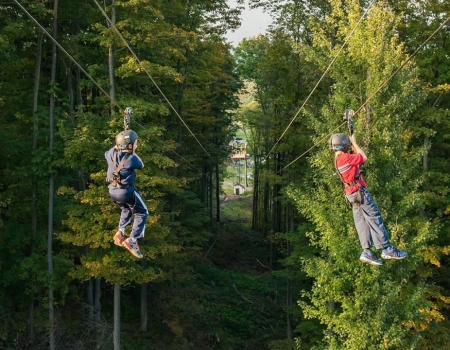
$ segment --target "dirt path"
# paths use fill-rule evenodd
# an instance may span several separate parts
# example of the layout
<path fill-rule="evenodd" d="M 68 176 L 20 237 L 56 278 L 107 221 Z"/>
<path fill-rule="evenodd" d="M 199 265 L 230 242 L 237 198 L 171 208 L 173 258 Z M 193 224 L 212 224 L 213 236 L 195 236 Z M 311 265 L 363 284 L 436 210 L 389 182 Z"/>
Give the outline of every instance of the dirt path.
<path fill-rule="evenodd" d="M 239 199 L 241 197 L 243 197 L 239 195 L 228 194 L 227 193 L 222 201 L 221 200 L 220 206 L 221 210 L 232 201 Z"/>

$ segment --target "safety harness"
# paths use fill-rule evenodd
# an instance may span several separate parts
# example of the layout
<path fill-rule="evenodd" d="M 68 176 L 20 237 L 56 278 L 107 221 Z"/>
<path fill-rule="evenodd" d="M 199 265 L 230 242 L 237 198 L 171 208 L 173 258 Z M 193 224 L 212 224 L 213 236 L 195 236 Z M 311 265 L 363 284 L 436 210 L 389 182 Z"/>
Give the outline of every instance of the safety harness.
<path fill-rule="evenodd" d="M 120 162 L 119 164 L 117 161 L 117 152 L 118 151 L 114 150 L 112 159 L 115 164 L 115 168 L 113 172 L 113 179 L 111 179 L 107 182 L 110 182 L 113 187 L 122 188 L 126 188 L 130 185 L 122 185 L 121 182 L 120 171 L 123 167 L 127 159 L 129 158 L 130 154 L 128 153 L 124 156 Z"/>

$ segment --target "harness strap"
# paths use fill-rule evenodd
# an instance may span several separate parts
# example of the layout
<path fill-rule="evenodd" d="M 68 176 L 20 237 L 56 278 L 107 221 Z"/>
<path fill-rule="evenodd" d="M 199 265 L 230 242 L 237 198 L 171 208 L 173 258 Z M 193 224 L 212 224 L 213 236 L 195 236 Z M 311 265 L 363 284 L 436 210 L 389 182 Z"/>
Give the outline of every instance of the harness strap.
<path fill-rule="evenodd" d="M 120 171 L 128 158 L 131 155 L 128 153 L 122 158 L 121 162 L 117 164 L 117 151 L 115 150 L 113 154 L 114 160 L 116 164 L 116 169 L 115 167 L 114 172 L 120 172 Z"/>
<path fill-rule="evenodd" d="M 130 154 L 128 153 L 124 156 L 120 162 L 119 164 L 117 161 L 117 150 L 114 150 L 113 155 L 113 160 L 115 164 L 115 168 L 113 172 L 113 179 L 114 180 L 110 181 L 114 187 L 125 188 L 129 186 L 127 186 L 121 185 L 120 171 L 123 167 L 127 159 L 129 158 Z"/>
<path fill-rule="evenodd" d="M 358 179 L 354 179 L 356 180 L 347 183 L 343 182 L 344 188 L 346 188 L 357 185 L 360 185 L 360 180 Z M 342 182 L 342 177 L 341 180 Z"/>

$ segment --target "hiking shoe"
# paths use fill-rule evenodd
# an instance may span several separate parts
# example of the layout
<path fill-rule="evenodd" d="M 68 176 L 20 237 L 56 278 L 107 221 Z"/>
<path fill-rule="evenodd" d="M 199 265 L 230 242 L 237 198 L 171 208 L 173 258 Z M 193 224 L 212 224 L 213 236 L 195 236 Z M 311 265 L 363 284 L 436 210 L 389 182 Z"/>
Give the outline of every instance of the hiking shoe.
<path fill-rule="evenodd" d="M 382 251 L 381 257 L 384 259 L 397 259 L 397 260 L 406 258 L 407 254 L 406 252 L 397 250 L 396 248 L 392 247 L 384 249 Z"/>
<path fill-rule="evenodd" d="M 142 253 L 141 253 L 137 242 L 133 242 L 130 237 L 123 241 L 122 246 L 129 250 L 135 257 L 139 258 L 143 258 L 143 257 Z"/>
<path fill-rule="evenodd" d="M 360 258 L 361 261 L 369 264 L 377 266 L 381 266 L 382 264 L 382 262 L 378 260 L 374 253 L 370 252 L 371 253 L 363 252 L 362 251 Z"/>
<path fill-rule="evenodd" d="M 113 238 L 114 244 L 121 247 L 123 246 L 122 244 L 125 239 L 123 234 L 121 230 L 117 231 Z"/>

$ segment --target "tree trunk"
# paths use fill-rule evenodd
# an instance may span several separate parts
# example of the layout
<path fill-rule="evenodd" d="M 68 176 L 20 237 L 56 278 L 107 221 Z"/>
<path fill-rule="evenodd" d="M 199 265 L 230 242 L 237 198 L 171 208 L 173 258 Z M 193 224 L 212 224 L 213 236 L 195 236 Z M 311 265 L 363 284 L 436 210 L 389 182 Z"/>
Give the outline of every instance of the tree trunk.
<path fill-rule="evenodd" d="M 423 155 L 423 168 L 424 172 L 427 172 L 429 168 L 428 153 L 429 141 L 429 137 L 430 136 L 426 135 L 424 141 L 424 149 L 425 151 Z"/>
<path fill-rule="evenodd" d="M 82 91 L 80 87 L 81 77 L 81 72 L 79 67 L 77 66 L 75 69 L 75 78 L 77 86 L 77 92 L 76 96 L 77 106 L 77 111 L 84 111 L 85 109 L 83 105 L 83 98 Z"/>
<path fill-rule="evenodd" d="M 427 173 L 429 168 L 429 156 L 428 152 L 429 142 L 429 136 L 427 135 L 425 135 L 424 142 L 424 152 L 422 161 L 423 169 L 424 173 Z M 425 211 L 423 207 L 422 206 L 419 210 L 419 214 L 422 216 L 426 215 L 425 214 Z"/>
<path fill-rule="evenodd" d="M 209 190 L 209 204 L 210 210 L 209 208 L 210 216 L 210 221 L 212 224 L 213 220 L 213 180 L 213 171 L 212 166 L 211 166 L 208 184 Z"/>
<path fill-rule="evenodd" d="M 75 101 L 73 81 L 70 64 L 70 61 L 68 65 L 64 62 L 66 71 L 67 83 L 68 97 L 69 101 L 68 105 L 69 113 L 69 119 L 72 125 L 74 126 L 75 122 Z M 77 172 L 78 174 L 81 172 Z"/>
<path fill-rule="evenodd" d="M 140 327 L 141 331 L 147 331 L 148 321 L 148 312 L 147 301 L 148 287 L 147 283 L 143 283 L 141 286 L 141 325 Z"/>
<path fill-rule="evenodd" d="M 267 237 L 268 233 L 269 217 L 269 197 L 270 191 L 269 184 L 266 179 L 264 183 L 263 198 L 263 208 L 262 229 L 264 237 Z M 268 157 L 265 164 L 267 173 L 269 170 L 269 158 Z"/>
<path fill-rule="evenodd" d="M 371 127 L 372 124 L 371 115 L 372 108 L 371 108 L 370 104 L 366 104 L 364 108 L 365 116 L 365 131 L 364 140 L 363 146 L 366 153 L 369 154 L 368 152 L 370 151 Z M 371 81 L 371 76 L 369 71 L 367 71 L 367 78 L 366 76 L 367 81 Z M 365 98 L 361 92 L 360 94 L 360 99 L 361 101 L 365 100 Z"/>
<path fill-rule="evenodd" d="M 220 222 L 220 188 L 219 169 L 219 164 L 216 164 L 215 171 L 216 179 L 216 222 Z"/>
<path fill-rule="evenodd" d="M 83 101 L 81 87 L 80 89 L 81 75 L 80 68 L 77 66 L 74 67 L 74 84 L 71 72 L 70 62 L 67 68 L 67 72 L 69 99 L 69 114 L 72 124 L 75 125 L 75 115 L 76 111 L 83 111 Z M 83 281 L 84 300 L 87 305 L 85 309 L 85 316 L 87 320 L 87 324 L 89 328 L 92 328 L 94 324 L 94 279 L 92 278 L 86 281 Z M 77 188 L 81 192 L 86 190 L 86 184 L 82 169 L 78 167 L 76 175 L 78 179 Z M 80 30 L 79 22 L 76 18 L 72 18 L 75 28 L 75 34 L 79 34 Z M 81 249 L 81 255 L 86 256 L 89 251 L 89 247 L 84 245 Z"/>
<path fill-rule="evenodd" d="M 108 60 L 109 62 L 109 72 L 110 94 L 111 99 L 110 104 L 110 108 L 111 118 L 114 118 L 115 112 L 114 105 L 113 101 L 115 101 L 115 90 L 114 67 L 114 46 L 112 42 L 110 43 L 109 50 Z M 116 22 L 116 17 L 115 0 L 111 0 L 111 26 L 115 26 Z"/>
<path fill-rule="evenodd" d="M 67 79 L 69 98 L 69 115 L 71 123 L 75 126 L 75 112 L 77 109 L 82 107 L 81 91 L 79 87 L 80 85 L 80 70 L 78 66 L 75 67 L 75 85 L 73 81 L 71 69 L 69 64 L 66 69 L 67 73 Z M 85 316 L 87 320 L 87 324 L 89 328 L 92 328 L 94 324 L 94 279 L 91 278 L 87 281 L 83 281 L 84 299 L 87 304 L 85 311 Z M 82 168 L 78 168 L 75 175 L 77 179 L 77 187 L 80 192 L 86 191 L 86 184 L 83 170 Z M 81 248 L 81 255 L 87 256 L 89 251 L 88 245 Z M 78 21 L 74 20 L 76 24 L 76 33 L 80 32 L 79 31 Z"/>
<path fill-rule="evenodd" d="M 53 239 L 53 224 L 54 194 L 54 175 L 52 172 L 49 177 L 49 192 L 48 215 L 48 235 L 47 250 L 48 270 L 50 283 L 48 293 L 49 317 L 49 342 L 50 350 L 56 350 L 56 345 L 55 339 L 54 310 L 53 305 L 54 301 L 53 276 L 54 272 L 53 263 L 52 247 Z M 51 82 L 50 102 L 49 111 L 49 155 L 52 156 L 54 143 L 54 116 L 55 98 L 53 90 L 56 84 L 57 49 L 56 44 L 52 44 L 52 51 Z M 57 18 L 58 0 L 54 0 L 53 19 L 53 38 L 57 40 Z"/>
<path fill-rule="evenodd" d="M 271 223 L 270 227 L 272 233 L 279 232 L 281 231 L 281 205 L 278 199 L 280 186 L 278 184 L 274 184 L 272 187 L 270 203 L 271 213 Z M 271 238 L 270 243 L 270 266 L 272 269 L 277 259 L 277 247 L 275 242 Z M 280 168 L 281 161 L 280 160 L 281 156 L 278 152 L 274 156 L 273 173 L 277 174 Z"/>
<path fill-rule="evenodd" d="M 33 133 L 32 150 L 34 153 L 37 149 L 38 141 L 38 121 L 37 117 L 39 88 L 40 81 L 41 63 L 43 36 L 43 32 L 39 29 L 38 36 L 35 69 L 33 95 L 33 108 L 32 112 L 33 124 Z M 31 233 L 30 252 L 30 256 L 34 255 L 36 248 L 37 222 L 37 180 L 34 174 L 32 176 L 32 193 L 31 216 Z M 27 340 L 31 343 L 34 337 L 34 293 L 32 293 L 28 307 L 27 324 Z"/>
<path fill-rule="evenodd" d="M 259 228 L 259 214 L 258 216 L 259 206 L 259 172 L 260 164 L 259 155 L 257 156 L 255 152 L 255 156 L 253 172 L 253 195 L 252 216 L 252 230 L 255 230 Z"/>
<path fill-rule="evenodd" d="M 121 300 L 121 288 L 120 284 L 116 283 L 114 285 L 114 317 L 113 336 L 114 350 L 120 350 L 121 348 L 121 338 L 120 334 L 121 324 L 121 315 L 120 310 Z"/>
<path fill-rule="evenodd" d="M 120 295 L 121 291 L 121 287 L 119 283 L 115 283 L 114 288 L 114 328 L 113 332 L 114 336 L 113 343 L 114 341 L 114 350 L 120 350 L 121 346 L 120 328 L 121 322 L 121 316 L 120 312 L 121 300 Z M 111 40 L 109 47 L 108 63 L 109 69 L 110 98 L 111 97 L 110 106 L 110 110 L 111 120 L 116 115 L 113 101 L 115 101 L 115 93 L 114 64 L 114 46 Z M 116 17 L 115 0 L 111 0 L 111 15 L 110 19 L 111 27 L 115 26 L 116 22 Z"/>
<path fill-rule="evenodd" d="M 101 302 L 100 304 L 101 296 L 101 279 L 97 278 L 94 283 L 94 322 L 95 326 L 99 325 L 100 321 L 101 309 Z"/>
<path fill-rule="evenodd" d="M 293 304 L 293 300 L 292 283 L 290 273 L 291 275 L 291 270 L 290 266 L 287 266 L 288 273 L 287 276 L 287 292 L 286 296 L 287 318 L 287 329 L 286 334 L 289 341 L 293 341 L 293 326 L 292 328 L 293 321 L 292 317 L 291 308 Z M 287 232 L 292 234 L 295 230 L 294 223 L 293 207 L 289 202 L 286 206 L 286 224 Z M 288 259 L 292 253 L 292 245 L 290 239 L 287 240 L 286 255 Z"/>
<path fill-rule="evenodd" d="M 207 167 L 205 166 L 203 166 L 203 170 L 201 180 L 201 199 L 202 203 L 206 204 L 207 194 Z"/>
<path fill-rule="evenodd" d="M 94 291 L 93 280 L 92 278 L 85 282 L 84 281 L 85 294 L 86 294 L 85 298 L 86 298 L 87 305 L 88 305 L 86 314 L 87 320 L 87 324 L 89 328 L 92 328 L 94 324 Z M 87 255 L 88 251 L 88 247 L 83 247 L 82 249 L 82 253 L 83 255 Z"/>
<path fill-rule="evenodd" d="M 287 317 L 286 321 L 287 321 L 286 335 L 288 340 L 291 341 L 293 340 L 292 318 L 292 314 L 289 310 L 292 305 L 292 292 L 291 279 L 287 278 L 287 286 L 286 299 L 287 297 L 286 303 L 288 310 L 286 315 Z M 290 242 L 287 242 L 288 246 L 290 246 Z"/>

